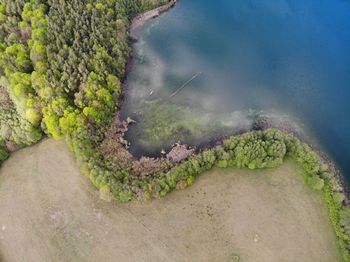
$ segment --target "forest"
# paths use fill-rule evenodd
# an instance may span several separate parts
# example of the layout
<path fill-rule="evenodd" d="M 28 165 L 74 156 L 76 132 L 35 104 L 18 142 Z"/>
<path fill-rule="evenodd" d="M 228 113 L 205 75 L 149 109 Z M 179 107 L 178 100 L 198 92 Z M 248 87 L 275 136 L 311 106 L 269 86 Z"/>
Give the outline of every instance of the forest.
<path fill-rule="evenodd" d="M 350 256 L 350 209 L 344 205 L 345 196 L 333 174 L 316 153 L 307 145 L 294 136 L 275 129 L 268 129 L 264 131 L 254 131 L 231 137 L 215 148 L 200 151 L 178 164 L 166 158 L 134 158 L 127 149 L 127 143 L 123 137 L 128 124 L 119 119 L 119 110 L 123 96 L 122 83 L 125 77 L 125 70 L 131 49 L 130 24 L 135 15 L 167 2 L 167 0 L 29 0 L 0 0 L 0 163 L 8 157 L 9 153 L 37 142 L 44 136 L 60 139 L 65 138 L 70 148 L 74 151 L 82 171 L 100 191 L 102 196 L 107 200 L 113 198 L 118 201 L 143 200 L 163 196 L 176 188 L 183 188 L 193 183 L 196 176 L 216 166 L 223 168 L 229 167 L 254 169 L 259 168 L 271 168 L 282 164 L 285 157 L 293 157 L 303 168 L 307 185 L 323 194 L 328 206 L 330 219 L 337 235 L 344 258 L 349 262 Z"/>

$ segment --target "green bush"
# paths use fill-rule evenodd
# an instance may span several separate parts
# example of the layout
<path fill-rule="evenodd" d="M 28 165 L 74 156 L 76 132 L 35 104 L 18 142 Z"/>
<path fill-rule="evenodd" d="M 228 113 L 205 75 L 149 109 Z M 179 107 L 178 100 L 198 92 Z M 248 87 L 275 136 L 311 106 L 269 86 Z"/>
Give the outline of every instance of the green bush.
<path fill-rule="evenodd" d="M 6 160 L 7 159 L 9 155 L 5 150 L 1 149 L 0 150 L 0 162 Z"/>
<path fill-rule="evenodd" d="M 37 126 L 39 125 L 41 120 L 41 116 L 40 112 L 37 112 L 39 111 L 31 108 L 26 111 L 26 118 L 32 125 Z"/>
<path fill-rule="evenodd" d="M 313 176 L 308 178 L 307 181 L 308 184 L 312 189 L 317 190 L 321 190 L 323 188 L 324 184 L 324 180 L 321 178 L 315 175 Z"/>
<path fill-rule="evenodd" d="M 128 32 L 131 19 L 137 14 L 166 1 L 142 0 L 113 0 L 96 3 L 89 0 L 68 0 L 56 1 L 26 0 L 2 0 L 0 7 L 0 25 L 2 29 L 0 33 L 0 139 L 2 148 L 5 140 L 20 146 L 30 145 L 40 139 L 43 131 L 56 139 L 65 137 L 80 163 L 84 163 L 84 171 L 103 196 L 111 194 L 118 201 L 128 201 L 140 195 L 163 196 L 175 189 L 180 180 L 191 184 L 197 175 L 216 166 L 254 169 L 275 167 L 281 164 L 286 156 L 294 158 L 303 168 L 308 177 L 307 182 L 313 188 L 322 192 L 328 205 L 329 217 L 336 233 L 345 260 L 349 260 L 350 242 L 350 210 L 342 205 L 344 194 L 336 190 L 337 184 L 334 176 L 310 147 L 292 135 L 273 129 L 249 132 L 225 140 L 222 146 L 206 150 L 175 166 L 167 161 L 161 161 L 159 165 L 145 174 L 137 161 L 118 143 L 111 145 L 104 143 L 109 134 L 107 128 L 112 119 L 121 94 L 121 87 L 119 79 L 123 79 L 128 56 L 130 49 Z M 150 110 L 158 110 L 157 115 L 162 121 L 161 130 L 146 128 L 145 132 L 154 142 L 160 133 L 198 134 L 199 123 L 188 110 L 183 111 L 182 118 L 170 124 L 168 108 L 155 102 L 150 104 Z M 1 148 L 0 153 L 0 162 L 8 157 L 8 153 Z"/>

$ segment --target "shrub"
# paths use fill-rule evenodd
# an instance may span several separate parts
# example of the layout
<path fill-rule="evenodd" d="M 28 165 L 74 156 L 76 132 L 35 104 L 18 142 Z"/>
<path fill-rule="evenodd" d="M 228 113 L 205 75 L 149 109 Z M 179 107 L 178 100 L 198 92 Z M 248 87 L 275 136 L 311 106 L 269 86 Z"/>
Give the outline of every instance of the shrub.
<path fill-rule="evenodd" d="M 7 159 L 9 155 L 5 150 L 1 149 L 0 150 L 0 161 L 3 161 Z"/>
<path fill-rule="evenodd" d="M 71 8 L 72 1 L 34 1 L 12 0 L 0 5 L 0 61 L 1 87 L 5 81 L 13 104 L 9 104 L 0 89 L 0 105 L 6 104 L 6 109 L 0 107 L 0 139 L 2 148 L 5 140 L 23 146 L 36 142 L 41 136 L 41 128 L 49 135 L 57 139 L 65 137 L 81 163 L 87 163 L 82 165 L 82 170 L 100 191 L 103 198 L 109 199 L 111 193 L 117 201 L 128 201 L 142 193 L 155 196 L 163 196 L 172 190 L 182 181 L 192 184 L 196 175 L 215 166 L 224 167 L 242 167 L 251 169 L 276 167 L 282 163 L 285 156 L 291 156 L 301 165 L 309 177 L 307 181 L 311 188 L 322 191 L 328 206 L 330 218 L 345 257 L 349 259 L 350 241 L 350 211 L 342 206 L 344 195 L 334 190 L 337 183 L 333 175 L 309 146 L 290 134 L 286 134 L 276 129 L 248 132 L 225 140 L 223 145 L 200 153 L 170 169 L 171 164 L 158 167 L 146 174 L 134 167 L 132 157 L 128 157 L 128 153 L 119 143 L 115 147 L 107 145 L 101 146 L 107 133 L 106 128 L 112 118 L 121 94 L 121 87 L 119 79 L 123 79 L 129 50 L 128 23 L 135 15 L 164 1 L 142 0 L 112 0 L 94 4 L 83 1 L 74 1 L 74 9 Z M 149 111 L 158 116 L 144 129 L 147 141 L 155 142 L 163 134 L 191 134 L 198 137 L 198 127 L 202 127 L 201 122 L 193 117 L 189 109 L 180 110 L 174 117 L 179 121 L 172 122 L 170 116 L 173 110 L 156 101 L 149 103 Z M 0 148 L 0 162 L 8 157 L 8 153 Z M 163 123 L 160 129 L 153 128 L 155 122 Z M 108 152 L 118 152 L 111 157 Z M 41 122 L 41 110 L 43 117 Z"/>
<path fill-rule="evenodd" d="M 108 185 L 105 185 L 101 187 L 99 191 L 100 195 L 100 198 L 105 201 L 110 202 L 113 198 L 113 196 Z"/>
<path fill-rule="evenodd" d="M 324 180 L 321 178 L 315 175 L 312 176 L 307 179 L 308 186 L 309 185 L 312 189 L 317 190 L 321 190 L 323 188 L 324 184 Z"/>
<path fill-rule="evenodd" d="M 26 112 L 26 118 L 32 125 L 37 126 L 40 124 L 41 118 L 41 114 L 35 109 L 29 108 Z"/>
<path fill-rule="evenodd" d="M 189 176 L 187 179 L 187 184 L 189 185 L 193 184 L 194 180 L 195 180 L 194 177 L 195 176 Z"/>

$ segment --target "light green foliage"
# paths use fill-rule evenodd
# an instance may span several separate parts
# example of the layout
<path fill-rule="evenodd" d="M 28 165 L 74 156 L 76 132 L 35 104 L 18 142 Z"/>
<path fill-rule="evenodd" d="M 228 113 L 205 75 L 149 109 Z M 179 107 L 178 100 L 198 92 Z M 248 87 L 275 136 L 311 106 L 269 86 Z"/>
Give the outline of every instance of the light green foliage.
<path fill-rule="evenodd" d="M 84 115 L 87 116 L 91 116 L 95 121 L 99 122 L 101 119 L 99 113 L 99 112 L 96 108 L 92 107 L 85 107 L 83 111 Z"/>
<path fill-rule="evenodd" d="M 100 3 L 97 3 L 95 7 L 96 7 L 97 10 L 102 10 L 106 8 L 106 6 Z"/>
<path fill-rule="evenodd" d="M 161 149 L 166 144 L 174 143 L 180 140 L 184 143 L 188 143 L 195 144 L 200 137 L 202 140 L 209 139 L 213 134 L 216 126 L 215 123 L 209 124 L 205 124 L 188 108 L 167 102 L 165 103 L 158 100 L 153 100 L 145 103 L 144 107 L 140 109 L 144 114 L 143 119 L 145 120 L 139 122 L 139 129 L 143 131 L 139 136 L 140 145 L 146 148 L 152 147 Z"/>
<path fill-rule="evenodd" d="M 184 179 L 192 182 L 192 178 L 204 171 L 209 169 L 215 164 L 220 167 L 226 167 L 230 166 L 237 167 L 258 168 L 275 167 L 282 163 L 284 157 L 291 156 L 300 163 L 304 170 L 308 175 L 307 182 L 313 190 L 323 191 L 328 207 L 329 216 L 339 241 L 340 248 L 345 261 L 349 261 L 350 233 L 350 209 L 342 205 L 344 198 L 344 193 L 336 191 L 336 182 L 333 174 L 328 171 L 328 167 L 324 164 L 316 153 L 312 151 L 309 146 L 301 142 L 291 134 L 287 134 L 275 129 L 270 129 L 263 133 L 260 131 L 249 132 L 242 135 L 232 137 L 224 141 L 223 146 L 219 146 L 214 149 L 205 151 L 187 161 L 176 166 L 165 175 L 161 175 L 160 178 L 154 180 L 156 191 L 162 196 L 174 189 L 175 185 Z M 195 160 L 201 168 L 197 170 L 192 169 L 193 164 L 190 163 Z"/>
<path fill-rule="evenodd" d="M 243 167 L 247 167 L 251 169 L 270 167 L 281 165 L 286 154 L 286 146 L 281 136 L 280 131 L 274 129 L 270 129 L 264 134 L 260 131 L 246 133 L 240 136 L 234 137 L 225 141 L 224 144 L 224 148 L 228 155 L 223 153 L 221 154 L 221 158 L 219 164 L 220 165 Z M 234 161 L 230 161 L 229 156 L 234 156 Z"/>
<path fill-rule="evenodd" d="M 39 129 L 32 126 L 32 124 L 21 115 L 20 115 L 18 111 L 8 95 L 8 94 L 4 88 L 0 86 L 0 141 L 9 141 L 15 144 L 20 147 L 24 146 L 29 145 L 37 141 L 41 138 L 41 133 Z"/>
<path fill-rule="evenodd" d="M 30 59 L 30 48 L 28 47 L 26 37 L 30 37 L 30 25 L 28 24 L 30 13 L 28 9 L 28 5 L 34 4 L 34 0 L 30 2 L 18 0 L 13 1 L 3 0 L 3 7 L 1 13 L 7 16 L 6 20 L 1 22 L 3 29 L 0 40 L 0 74 L 2 78 L 2 86 L 6 87 L 8 93 L 13 103 L 2 106 L 0 117 L 2 136 L 4 140 L 13 142 L 19 146 L 24 146 L 35 142 L 41 138 L 40 123 L 40 102 L 35 97 L 35 90 L 32 88 L 31 73 L 33 66 Z M 17 25 L 21 30 L 16 30 Z"/>
<path fill-rule="evenodd" d="M 10 84 L 13 89 L 16 96 L 21 96 L 28 97 L 29 94 L 33 92 L 33 91 L 31 87 L 31 78 L 30 74 L 19 72 L 17 72 L 11 75 Z"/>
<path fill-rule="evenodd" d="M 84 127 L 83 126 L 85 122 L 85 118 L 79 114 L 79 110 L 75 110 L 71 107 L 66 107 L 68 108 L 64 110 L 63 117 L 59 119 L 59 126 L 64 134 L 69 135 L 73 134 L 75 130 L 76 130 L 80 127 Z"/>
<path fill-rule="evenodd" d="M 339 192 L 335 192 L 333 195 L 333 198 L 336 204 L 341 204 L 345 199 L 345 198 L 344 194 L 343 194 Z"/>
<path fill-rule="evenodd" d="M 33 126 L 37 126 L 39 125 L 41 120 L 41 115 L 39 111 L 38 113 L 38 110 L 31 108 L 29 108 L 26 112 L 26 118 Z"/>
<path fill-rule="evenodd" d="M 350 230 L 350 208 L 345 207 L 343 208 L 342 208 L 339 214 L 339 222 L 341 229 L 345 232 L 349 232 Z M 347 242 L 349 242 L 350 241 L 349 236 L 350 235 L 345 235 L 344 237 Z"/>
<path fill-rule="evenodd" d="M 0 4 L 0 12 L 1 14 L 5 14 L 6 9 L 4 5 Z"/>
<path fill-rule="evenodd" d="M 29 51 L 28 47 L 23 44 L 17 43 L 7 47 L 4 54 L 2 58 L 3 60 L 3 64 L 6 65 L 5 70 L 6 75 L 10 78 L 12 73 L 16 72 L 17 71 L 26 73 L 31 71 L 32 69 L 32 65 L 30 60 Z"/>
<path fill-rule="evenodd" d="M 217 160 L 216 154 L 215 154 L 214 150 L 207 150 L 203 152 L 199 155 L 199 157 L 200 163 L 204 170 L 210 170 L 216 162 Z"/>
<path fill-rule="evenodd" d="M 115 91 L 119 93 L 120 95 L 121 91 L 121 87 L 120 87 L 121 85 L 119 80 L 116 76 L 109 74 L 107 78 L 107 86 L 109 91 Z"/>
<path fill-rule="evenodd" d="M 194 177 L 195 176 L 189 176 L 187 179 L 187 184 L 189 185 L 193 184 L 194 180 L 195 180 Z"/>
<path fill-rule="evenodd" d="M 123 11 L 125 16 L 129 17 L 129 19 L 133 18 L 133 17 L 142 12 L 145 10 L 148 10 L 153 8 L 157 6 L 157 5 L 164 4 L 170 1 L 166 0 L 121 0 L 123 1 L 118 1 L 117 3 Z"/>
<path fill-rule="evenodd" d="M 20 146 L 30 145 L 40 139 L 42 130 L 56 139 L 65 137 L 80 163 L 84 163 L 86 172 L 93 184 L 104 194 L 110 192 L 117 201 L 128 201 L 137 196 L 144 194 L 162 196 L 173 190 L 181 180 L 191 184 L 197 175 L 216 166 L 224 167 L 263 168 L 275 167 L 281 164 L 286 156 L 293 157 L 303 168 L 309 177 L 308 181 L 311 187 L 323 193 L 329 209 L 329 216 L 337 236 L 345 260 L 349 260 L 350 240 L 350 210 L 342 206 L 343 194 L 337 191 L 334 176 L 310 147 L 292 135 L 271 128 L 265 132 L 255 131 L 227 139 L 223 145 L 192 156 L 174 167 L 169 161 L 163 161 L 163 166 L 154 168 L 145 175 L 126 150 L 122 146 L 115 148 L 105 144 L 105 152 L 100 148 L 106 136 L 106 128 L 112 118 L 121 94 L 120 80 L 124 77 L 127 57 L 130 50 L 128 29 L 131 19 L 137 14 L 168 0 L 98 0 L 67 0 L 55 1 L 33 0 L 1 0 L 0 9 L 0 75 L 2 80 L 0 90 L 0 162 L 7 157 L 7 153 L 3 148 L 13 143 Z M 144 126 L 144 143 L 156 143 L 175 135 L 176 139 L 189 140 L 210 134 L 211 126 L 205 126 L 187 109 L 170 108 L 166 105 L 153 100 L 145 111 L 153 115 Z M 115 151 L 119 153 L 112 157 L 103 154 Z M 3 94 L 12 99 L 2 99 Z"/>
<path fill-rule="evenodd" d="M 105 185 L 101 187 L 99 191 L 100 193 L 100 198 L 105 201 L 108 202 L 110 202 L 113 198 L 113 196 L 108 185 Z"/>
<path fill-rule="evenodd" d="M 308 185 L 313 189 L 316 190 L 321 190 L 323 188 L 324 184 L 324 180 L 321 178 L 315 175 L 310 177 L 307 180 Z"/>
<path fill-rule="evenodd" d="M 54 111 L 54 109 L 50 104 L 50 106 L 43 108 L 44 119 L 43 117 L 43 119 L 46 126 L 47 132 L 53 136 L 53 138 L 58 139 L 62 138 L 64 137 L 59 127 L 59 122 L 60 118 L 58 114 Z"/>

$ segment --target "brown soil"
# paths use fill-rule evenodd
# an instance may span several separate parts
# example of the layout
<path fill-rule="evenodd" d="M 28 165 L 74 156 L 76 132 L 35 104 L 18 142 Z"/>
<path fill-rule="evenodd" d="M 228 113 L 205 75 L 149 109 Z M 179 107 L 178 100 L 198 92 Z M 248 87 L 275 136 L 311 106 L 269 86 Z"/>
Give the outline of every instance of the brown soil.
<path fill-rule="evenodd" d="M 135 17 L 132 22 L 131 25 L 130 29 L 131 31 L 143 25 L 147 21 L 158 16 L 162 13 L 166 11 L 172 7 L 176 4 L 177 0 L 172 0 L 167 4 L 163 5 L 159 7 L 145 12 Z"/>
<path fill-rule="evenodd" d="M 168 261 L 206 261 L 210 262 L 237 261 L 239 255 L 241 261 L 277 262 L 284 261 L 307 262 L 317 261 L 330 262 L 338 261 L 338 256 L 325 205 L 318 194 L 306 188 L 300 176 L 295 170 L 295 163 L 289 161 L 277 169 L 255 171 L 227 169 L 216 169 L 200 176 L 192 186 L 184 190 L 173 192 L 166 197 L 146 204 L 134 203 L 122 204 L 114 202 L 106 203 L 99 199 L 97 190 L 92 187 L 90 181 L 80 173 L 73 154 L 63 141 L 45 140 L 35 146 L 13 153 L 0 170 L 0 262 L 95 261 L 147 262 Z"/>
<path fill-rule="evenodd" d="M 175 144 L 169 153 L 166 155 L 167 159 L 171 160 L 177 163 L 181 162 L 181 161 L 186 159 L 190 156 L 195 152 L 195 149 L 187 148 L 189 147 L 185 144 L 175 143 Z"/>

